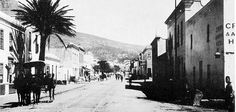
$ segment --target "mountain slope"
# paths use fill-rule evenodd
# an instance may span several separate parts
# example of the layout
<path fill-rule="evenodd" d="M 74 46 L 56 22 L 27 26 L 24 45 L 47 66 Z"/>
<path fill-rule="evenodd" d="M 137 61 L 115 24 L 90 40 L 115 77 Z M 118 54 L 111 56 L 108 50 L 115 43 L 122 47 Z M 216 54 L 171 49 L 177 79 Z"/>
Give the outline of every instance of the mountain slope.
<path fill-rule="evenodd" d="M 76 36 L 75 37 L 61 36 L 61 37 L 66 44 L 69 43 L 73 43 L 77 45 L 82 46 L 85 50 L 86 51 L 91 51 L 94 55 L 96 57 L 101 60 L 110 60 L 108 61 L 117 60 L 122 61 L 125 59 L 129 59 L 134 58 L 141 52 L 144 47 L 144 46 L 135 45 L 123 43 L 111 40 L 93 35 L 77 32 Z M 54 37 L 53 36 L 50 40 L 50 46 L 61 45 L 62 47 L 62 44 Z"/>

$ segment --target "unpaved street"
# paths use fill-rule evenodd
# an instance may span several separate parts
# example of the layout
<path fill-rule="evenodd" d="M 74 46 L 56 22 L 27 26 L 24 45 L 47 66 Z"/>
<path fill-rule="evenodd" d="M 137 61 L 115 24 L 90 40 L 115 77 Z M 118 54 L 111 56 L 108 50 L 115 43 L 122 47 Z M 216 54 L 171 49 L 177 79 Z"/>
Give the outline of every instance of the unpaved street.
<path fill-rule="evenodd" d="M 64 93 L 56 95 L 54 102 L 46 102 L 50 99 L 47 97 L 40 100 L 42 101 L 38 104 L 26 106 L 20 106 L 12 108 L 2 108 L 0 111 L 3 112 L 60 112 L 172 112 L 179 111 L 184 112 L 195 111 L 193 112 L 200 111 L 198 112 L 205 111 L 217 111 L 212 109 L 207 109 L 197 108 L 189 106 L 184 106 L 166 103 L 163 103 L 155 101 L 147 100 L 145 96 L 141 91 L 129 89 L 125 89 L 125 82 L 121 82 L 113 79 L 109 79 L 101 82 L 92 82 L 73 90 L 68 91 Z"/>

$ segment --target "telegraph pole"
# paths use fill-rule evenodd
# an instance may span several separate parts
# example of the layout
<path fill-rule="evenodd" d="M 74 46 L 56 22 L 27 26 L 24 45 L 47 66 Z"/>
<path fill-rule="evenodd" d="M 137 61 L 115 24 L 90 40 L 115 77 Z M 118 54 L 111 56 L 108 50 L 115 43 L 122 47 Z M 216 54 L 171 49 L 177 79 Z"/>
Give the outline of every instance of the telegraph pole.
<path fill-rule="evenodd" d="M 177 17 L 176 10 L 177 0 L 175 0 L 175 4 L 174 15 L 174 25 L 175 23 L 174 30 L 174 44 L 175 42 L 174 47 L 175 55 L 174 56 L 174 60 L 172 60 L 172 65 L 173 63 L 172 68 L 172 70 L 170 82 L 170 87 L 171 85 L 170 92 L 171 92 L 170 94 L 170 98 L 172 101 L 175 97 L 174 94 L 175 96 L 174 91 L 174 83 L 176 79 L 175 77 L 176 73 L 176 66 L 177 52 L 177 45 L 176 47 L 177 43 L 177 36 L 176 31 L 177 21 Z"/>
<path fill-rule="evenodd" d="M 178 48 L 177 43 L 177 37 L 178 39 L 177 34 L 177 30 L 176 32 L 177 28 L 177 9 L 176 11 L 177 4 L 177 0 L 175 0 L 175 8 L 174 11 L 175 9 L 174 14 L 175 27 L 174 25 L 175 29 L 174 27 L 174 32 L 175 38 L 174 36 L 175 40 L 175 47 L 174 45 L 175 51 L 174 64 L 174 74 L 175 76 L 173 77 L 176 77 L 177 73 L 176 67 L 177 63 L 176 65 L 177 59 L 177 46 Z"/>

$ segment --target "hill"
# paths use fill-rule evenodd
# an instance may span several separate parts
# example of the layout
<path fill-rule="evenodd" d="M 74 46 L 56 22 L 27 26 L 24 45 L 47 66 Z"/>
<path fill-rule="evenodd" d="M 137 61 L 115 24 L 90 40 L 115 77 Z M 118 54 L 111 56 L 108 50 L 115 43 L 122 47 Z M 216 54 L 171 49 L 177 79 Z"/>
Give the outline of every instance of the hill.
<path fill-rule="evenodd" d="M 93 35 L 77 32 L 75 37 L 61 36 L 61 37 L 66 44 L 70 42 L 83 47 L 84 48 L 86 52 L 91 51 L 94 55 L 97 58 L 101 60 L 106 60 L 110 61 L 117 60 L 121 62 L 126 59 L 131 59 L 137 57 L 139 52 L 140 53 L 143 50 L 144 46 L 135 45 L 119 42 L 100 37 Z M 54 37 L 53 36 L 50 40 L 50 46 L 61 45 L 63 45 Z"/>

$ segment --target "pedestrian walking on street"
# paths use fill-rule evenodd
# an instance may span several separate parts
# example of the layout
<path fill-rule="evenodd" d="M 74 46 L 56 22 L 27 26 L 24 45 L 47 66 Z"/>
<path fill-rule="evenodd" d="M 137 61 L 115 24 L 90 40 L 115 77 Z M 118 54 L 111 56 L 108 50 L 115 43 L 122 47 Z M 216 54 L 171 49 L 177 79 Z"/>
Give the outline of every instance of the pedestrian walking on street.
<path fill-rule="evenodd" d="M 120 77 L 122 83 L 123 81 L 123 75 L 120 74 Z"/>
<path fill-rule="evenodd" d="M 230 77 L 228 76 L 226 76 L 226 83 L 227 83 L 225 91 L 225 103 L 228 110 L 228 112 L 234 112 L 235 108 L 234 92 L 230 79 Z"/>

